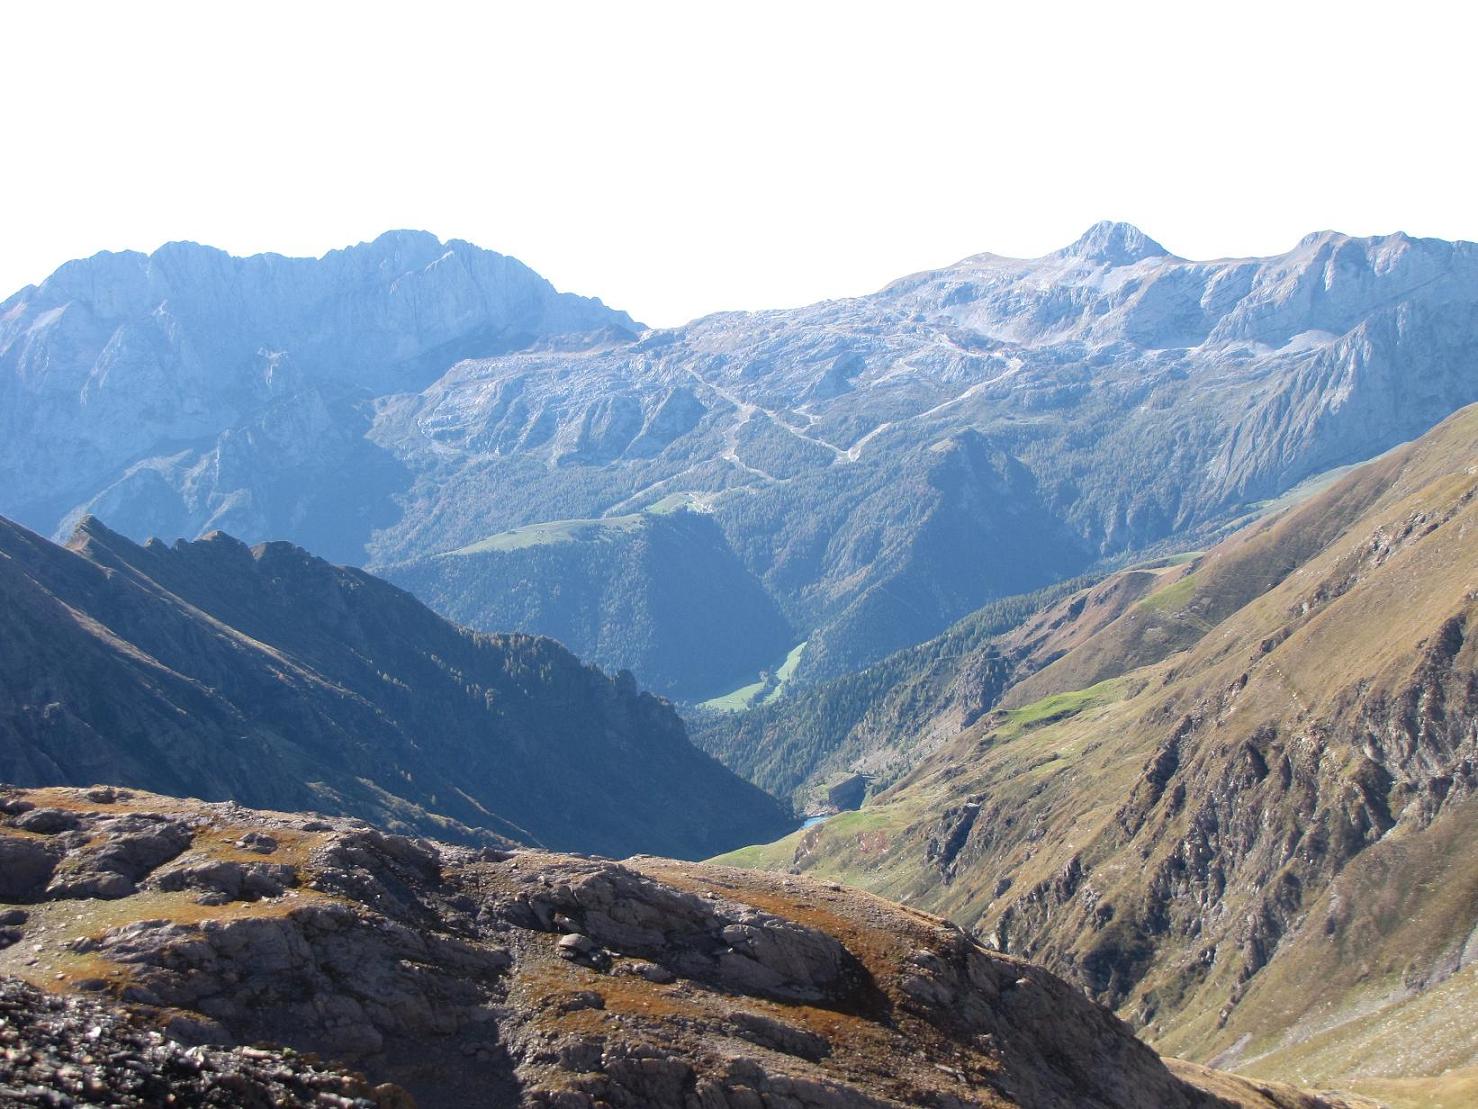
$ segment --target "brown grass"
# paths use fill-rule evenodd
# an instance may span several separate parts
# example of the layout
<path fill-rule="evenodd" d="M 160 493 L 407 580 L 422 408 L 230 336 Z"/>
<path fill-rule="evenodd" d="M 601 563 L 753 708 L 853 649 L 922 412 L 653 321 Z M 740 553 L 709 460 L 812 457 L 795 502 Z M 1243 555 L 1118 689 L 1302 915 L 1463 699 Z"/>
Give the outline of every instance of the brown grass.
<path fill-rule="evenodd" d="M 145 920 L 163 920 L 182 925 L 198 925 L 206 922 L 284 916 L 307 904 L 334 900 L 313 890 L 302 890 L 274 899 L 209 906 L 196 903 L 197 891 L 145 892 L 114 900 L 68 899 L 23 906 L 29 915 L 22 941 L 0 952 L 0 974 L 10 974 L 51 990 L 75 988 L 77 982 L 100 977 L 119 989 L 128 982 L 130 968 L 111 962 L 95 952 L 77 953 L 67 946 L 80 939 L 97 940 L 113 929 Z M 38 953 L 32 948 L 40 942 L 44 949 Z"/>

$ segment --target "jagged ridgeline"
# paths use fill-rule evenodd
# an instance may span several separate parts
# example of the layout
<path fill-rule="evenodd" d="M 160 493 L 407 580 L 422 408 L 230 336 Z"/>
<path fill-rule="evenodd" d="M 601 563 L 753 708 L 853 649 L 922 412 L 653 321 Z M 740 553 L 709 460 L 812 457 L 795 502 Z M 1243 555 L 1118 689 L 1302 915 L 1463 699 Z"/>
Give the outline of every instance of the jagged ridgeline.
<path fill-rule="evenodd" d="M 628 672 L 611 679 L 547 638 L 473 633 L 435 615 L 409 594 L 362 571 L 333 566 L 283 542 L 250 547 L 219 532 L 193 542 L 135 544 L 88 517 L 65 548 L 0 519 L 0 781 L 28 784 L 115 783 L 279 809 L 350 813 L 385 827 L 482 842 L 512 840 L 621 856 L 639 851 L 694 858 L 793 828 L 788 810 L 692 746 L 670 704 L 640 690 Z"/>
<path fill-rule="evenodd" d="M 250 542 L 288 539 L 338 562 L 388 568 L 432 602 L 488 632 L 559 629 L 577 655 L 633 668 L 643 685 L 696 701 L 730 678 L 701 645 L 731 628 L 737 689 L 792 662 L 793 685 L 847 674 L 933 636 L 988 601 L 1029 592 L 1166 539 L 1188 544 L 1312 475 L 1375 456 L 1478 398 L 1471 353 L 1478 330 L 1478 251 L 1470 243 L 1316 233 L 1279 257 L 1195 262 L 1171 256 L 1133 227 L 1103 223 L 1066 249 L 1032 261 L 982 255 L 898 281 L 872 295 L 782 311 L 720 313 L 671 330 L 641 331 L 625 314 L 561 293 L 512 259 L 420 233 L 399 233 L 318 259 L 238 258 L 191 244 L 76 261 L 0 306 L 0 512 L 58 539 L 86 512 L 133 538 L 193 538 L 220 527 Z M 708 516 L 712 534 L 669 535 L 672 525 L 627 523 L 679 505 Z M 570 619 L 572 590 L 598 617 Z M 569 533 L 600 520 L 601 543 Z"/>
<path fill-rule="evenodd" d="M 0 474 L 0 619 L 0 780 L 53 789 L 0 792 L 0 972 L 107 997 L 50 1009 L 25 988 L 0 983 L 0 1008 L 72 1051 L 76 1023 L 96 1018 L 120 1053 L 162 1059 L 110 1005 L 138 1003 L 180 1037 L 321 1049 L 448 1105 L 482 1094 L 531 1105 L 1316 1105 L 1307 1095 L 1162 1061 L 1080 992 L 1118 1010 L 1157 1048 L 1244 1071 L 1457 1102 L 1478 1083 L 1475 956 L 1478 722 L 1478 410 L 1478 246 L 1318 233 L 1278 258 L 1185 261 L 1125 224 L 1100 224 L 1067 249 L 1030 261 L 980 255 L 858 298 L 784 311 L 721 314 L 657 332 L 478 247 L 406 231 L 318 259 L 236 258 L 193 244 L 78 261 L 0 304 Z M 197 1057 L 247 1087 L 318 1081 L 394 1104 L 399 1092 L 279 1054 Z M 561 850 L 722 858 L 791 877 L 637 858 L 627 865 L 513 849 L 513 841 Z M 751 781 L 691 745 L 672 704 L 641 689 L 748 712 L 700 716 L 703 743 Z M 800 832 L 785 799 L 846 807 L 865 804 Z M 810 873 L 951 915 L 960 930 Z"/>
<path fill-rule="evenodd" d="M 1017 677 L 970 726 L 953 732 L 896 784 L 861 807 L 773 844 L 728 855 L 727 860 L 835 877 L 948 915 L 997 947 L 1044 962 L 1132 1020 L 1158 1049 L 1255 1074 L 1353 1087 L 1426 1105 L 1469 1101 L 1478 1063 L 1478 966 L 1472 941 L 1478 906 L 1478 636 L 1478 407 L 1467 407 L 1418 440 L 1350 473 L 1297 506 L 1245 528 L 1191 561 L 1117 574 L 1045 611 L 994 645 Z M 942 728 L 933 700 L 901 735 Z"/>

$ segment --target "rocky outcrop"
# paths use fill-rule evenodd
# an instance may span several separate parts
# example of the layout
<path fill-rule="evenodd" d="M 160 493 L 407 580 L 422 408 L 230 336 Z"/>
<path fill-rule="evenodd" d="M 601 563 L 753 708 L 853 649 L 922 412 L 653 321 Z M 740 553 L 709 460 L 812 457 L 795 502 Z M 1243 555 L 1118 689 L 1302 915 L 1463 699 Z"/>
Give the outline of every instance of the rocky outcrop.
<path fill-rule="evenodd" d="M 535 926 L 556 928 L 578 942 L 566 946 L 576 957 L 594 963 L 608 962 L 611 954 L 647 958 L 677 976 L 707 980 L 723 989 L 786 1000 L 805 1001 L 835 1000 L 854 989 L 863 972 L 838 941 L 823 932 L 731 900 L 677 891 L 627 868 L 593 863 L 584 873 L 554 885 L 534 884 L 518 903 Z"/>
<path fill-rule="evenodd" d="M 694 1108 L 1079 1107 L 1283 1105 L 1249 1087 L 1224 1100 L 1174 1076 L 1121 1022 L 1049 973 L 987 949 L 947 923 L 840 887 L 645 858 L 619 864 L 575 856 L 457 846 L 392 835 L 340 820 L 261 812 L 137 793 L 4 789 L 0 845 L 66 842 L 65 869 L 100 874 L 123 853 L 138 863 L 128 872 L 134 891 L 110 898 L 33 884 L 3 918 L 16 937 L 0 950 L 0 972 L 59 993 L 55 998 L 17 984 L 0 985 L 0 1011 L 29 1013 L 2 1032 L 9 1068 L 0 1085 L 74 1093 L 114 1080 L 122 1104 L 143 1104 L 164 1085 L 190 1105 L 200 1082 L 215 1079 L 251 1105 L 262 1082 L 272 1104 L 403 1105 L 406 1090 L 423 1109 L 477 1103 L 509 1106 Z M 72 826 L 45 841 L 19 825 L 29 811 L 66 813 Z M 184 838 L 171 859 L 136 852 L 142 826 Z M 107 1045 L 102 1058 L 75 1058 L 81 1040 Z"/>

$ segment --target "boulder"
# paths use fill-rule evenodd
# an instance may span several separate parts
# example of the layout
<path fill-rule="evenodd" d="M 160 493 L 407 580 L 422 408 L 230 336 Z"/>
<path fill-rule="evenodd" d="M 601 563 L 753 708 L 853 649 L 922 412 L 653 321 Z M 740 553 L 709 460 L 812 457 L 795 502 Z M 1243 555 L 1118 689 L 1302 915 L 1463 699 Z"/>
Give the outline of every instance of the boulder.
<path fill-rule="evenodd" d="M 0 901 L 29 901 L 42 892 L 52 877 L 58 862 L 56 855 L 44 844 L 28 839 L 0 834 Z"/>

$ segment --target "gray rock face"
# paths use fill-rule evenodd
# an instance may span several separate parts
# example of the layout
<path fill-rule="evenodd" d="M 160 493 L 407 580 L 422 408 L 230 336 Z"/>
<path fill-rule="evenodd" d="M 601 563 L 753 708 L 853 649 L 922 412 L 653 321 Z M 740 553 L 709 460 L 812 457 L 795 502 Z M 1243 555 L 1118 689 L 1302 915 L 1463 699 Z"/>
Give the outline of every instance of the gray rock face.
<path fill-rule="evenodd" d="M 588 955 L 597 944 L 614 954 L 648 959 L 682 977 L 707 979 L 740 992 L 793 1000 L 821 1000 L 852 988 L 847 976 L 859 970 L 834 936 L 732 901 L 683 893 L 623 867 L 602 863 L 583 868 L 585 873 L 559 883 L 531 885 L 520 901 L 533 925 L 569 929 L 558 946 L 574 955 Z M 661 979 L 643 966 L 635 972 L 654 981 Z"/>
<path fill-rule="evenodd" d="M 86 835 L 69 836 L 65 845 L 68 849 L 63 861 L 47 888 L 47 895 L 54 898 L 90 898 L 113 899 L 125 897 L 135 892 L 137 882 L 161 865 L 179 855 L 190 843 L 190 833 L 178 823 L 155 815 L 143 816 L 129 814 L 94 822 Z"/>
<path fill-rule="evenodd" d="M 0 841 L 0 898 L 9 901 L 25 900 L 45 888 L 56 868 L 59 853 L 45 845 L 30 840 L 8 837 Z"/>
<path fill-rule="evenodd" d="M 156 879 L 157 888 L 168 891 L 194 889 L 218 896 L 211 898 L 222 903 L 237 900 L 255 901 L 265 897 L 281 896 L 287 888 L 296 884 L 296 871 L 286 864 L 251 863 L 223 860 L 182 866 L 160 873 Z"/>
<path fill-rule="evenodd" d="M 555 336 L 635 332 L 631 318 L 586 298 L 563 294 L 515 259 L 420 232 L 393 232 L 313 261 L 266 254 L 243 259 L 191 243 L 172 243 L 151 254 L 102 254 L 65 265 L 39 286 L 25 288 L 0 305 L 0 471 L 8 477 L 0 510 L 53 530 L 62 517 L 92 505 L 160 535 L 193 535 L 228 525 L 260 539 L 301 532 L 305 513 L 331 505 L 292 485 L 349 460 L 374 470 L 377 459 L 354 442 L 367 425 L 366 403 L 377 395 L 422 389 L 459 358 L 500 353 Z"/>
<path fill-rule="evenodd" d="M 25 813 L 15 821 L 15 825 L 23 830 L 46 835 L 50 835 L 73 830 L 78 827 L 79 821 L 76 815 L 65 810 L 53 809 L 35 809 Z"/>

